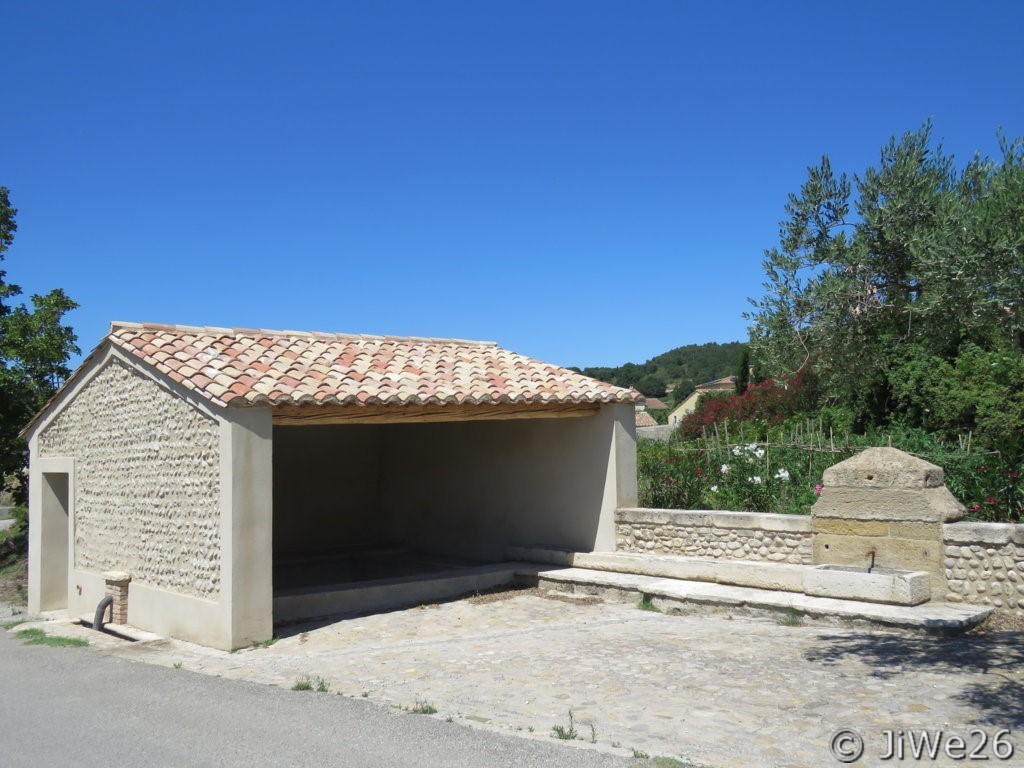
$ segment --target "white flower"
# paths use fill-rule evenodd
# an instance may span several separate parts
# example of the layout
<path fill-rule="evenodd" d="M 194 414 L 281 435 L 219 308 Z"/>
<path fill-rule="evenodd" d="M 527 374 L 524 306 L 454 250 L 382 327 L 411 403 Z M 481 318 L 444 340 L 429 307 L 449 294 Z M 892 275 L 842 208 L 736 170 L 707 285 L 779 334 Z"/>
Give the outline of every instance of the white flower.
<path fill-rule="evenodd" d="M 724 476 L 724 474 L 728 474 L 729 470 L 730 469 L 728 464 L 723 464 L 720 469 L 720 471 Z"/>
<path fill-rule="evenodd" d="M 756 484 L 761 484 L 763 479 L 759 476 L 752 476 L 754 477 L 749 477 L 748 476 L 747 481 Z"/>
<path fill-rule="evenodd" d="M 710 491 L 713 493 L 717 493 L 718 491 L 718 486 L 716 485 L 714 485 L 710 487 Z"/>
<path fill-rule="evenodd" d="M 775 473 L 775 478 L 780 480 L 787 481 L 790 479 L 790 473 L 784 468 L 780 468 L 776 474 Z"/>
<path fill-rule="evenodd" d="M 759 448 L 755 451 L 755 455 L 759 458 L 763 458 L 765 454 L 765 453 L 764 449 Z"/>
<path fill-rule="evenodd" d="M 735 446 L 732 450 L 733 455 L 738 456 L 740 455 L 741 451 L 740 447 L 739 446 Z"/>
<path fill-rule="evenodd" d="M 746 446 L 745 450 L 749 452 L 753 452 L 757 450 L 757 443 L 753 443 Z"/>

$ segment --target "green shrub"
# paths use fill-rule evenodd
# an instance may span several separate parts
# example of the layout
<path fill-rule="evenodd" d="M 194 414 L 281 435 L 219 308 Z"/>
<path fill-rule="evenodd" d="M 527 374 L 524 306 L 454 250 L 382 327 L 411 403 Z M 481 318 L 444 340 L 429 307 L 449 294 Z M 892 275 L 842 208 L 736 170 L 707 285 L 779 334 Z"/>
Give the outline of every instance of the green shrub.
<path fill-rule="evenodd" d="M 640 504 L 645 507 L 679 509 L 711 509 L 806 514 L 816 498 L 815 487 L 820 484 L 822 470 L 848 455 L 817 452 L 797 447 L 778 447 L 756 443 L 714 446 L 695 441 L 679 444 L 666 444 L 643 440 L 638 443 L 638 487 Z"/>
<path fill-rule="evenodd" d="M 849 435 L 844 411 L 826 411 L 814 418 L 800 417 L 766 429 L 759 423 L 721 424 L 714 437 L 667 444 L 642 439 L 637 445 L 639 502 L 644 507 L 679 509 L 706 509 L 807 514 L 817 498 L 825 469 L 869 447 L 890 445 L 942 467 L 950 491 L 967 507 L 969 519 L 988 521 L 1019 521 L 1024 519 L 1024 462 L 1013 454 L 978 449 L 965 438 L 949 441 L 923 429 L 896 425 L 861 435 Z M 756 437 L 756 441 L 739 443 L 725 442 L 724 435 Z"/>
<path fill-rule="evenodd" d="M 13 507 L 10 512 L 14 522 L 10 528 L 0 533 L 0 568 L 10 565 L 27 557 L 28 551 L 28 510 L 24 507 Z"/>

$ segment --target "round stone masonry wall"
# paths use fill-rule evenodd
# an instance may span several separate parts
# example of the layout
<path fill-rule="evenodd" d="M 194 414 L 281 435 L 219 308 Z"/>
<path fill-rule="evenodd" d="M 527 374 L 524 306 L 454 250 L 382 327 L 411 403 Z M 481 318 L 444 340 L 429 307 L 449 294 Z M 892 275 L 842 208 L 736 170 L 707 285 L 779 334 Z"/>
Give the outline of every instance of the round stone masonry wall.
<path fill-rule="evenodd" d="M 38 436 L 40 457 L 69 457 L 75 460 L 75 514 L 74 567 L 97 574 L 112 569 L 128 569 L 136 583 L 199 598 L 217 600 L 220 592 L 220 536 L 219 427 L 217 421 L 118 360 L 110 360 Z"/>
<path fill-rule="evenodd" d="M 703 558 L 810 564 L 812 554 L 810 520 L 805 516 L 750 513 L 624 508 L 616 512 L 617 551 L 673 555 Z"/>
<path fill-rule="evenodd" d="M 1024 525 L 962 522 L 944 526 L 945 554 L 944 566 L 948 584 L 947 601 L 958 602 L 993 607 L 996 611 L 1024 619 Z"/>

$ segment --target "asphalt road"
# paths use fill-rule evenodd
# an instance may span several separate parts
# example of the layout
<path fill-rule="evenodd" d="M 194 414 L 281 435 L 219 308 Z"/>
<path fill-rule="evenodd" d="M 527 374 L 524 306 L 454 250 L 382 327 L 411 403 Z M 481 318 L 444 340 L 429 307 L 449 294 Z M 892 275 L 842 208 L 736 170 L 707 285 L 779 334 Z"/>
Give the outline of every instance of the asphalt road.
<path fill-rule="evenodd" d="M 86 648 L 57 648 L 23 645 L 11 635 L 0 630 L 0 764 L 26 768 L 76 765 L 82 768 L 120 766 L 328 767 L 333 766 L 489 766 L 571 768 L 575 766 L 627 766 L 635 761 L 542 740 L 521 738 L 479 730 L 427 716 L 396 713 L 371 702 L 327 694 L 301 692 L 223 679 L 117 659 Z"/>

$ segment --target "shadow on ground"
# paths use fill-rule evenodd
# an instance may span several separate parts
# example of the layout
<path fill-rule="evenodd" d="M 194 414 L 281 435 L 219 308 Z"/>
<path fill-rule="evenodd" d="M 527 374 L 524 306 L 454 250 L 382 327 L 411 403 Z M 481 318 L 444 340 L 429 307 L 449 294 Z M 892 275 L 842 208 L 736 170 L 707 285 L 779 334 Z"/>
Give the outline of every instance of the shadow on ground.
<path fill-rule="evenodd" d="M 444 604 L 464 601 L 471 602 L 492 602 L 530 594 L 539 595 L 538 589 L 534 586 L 524 584 L 507 584 L 481 590 L 476 590 L 453 596 L 439 598 L 426 603 L 416 603 L 383 609 L 332 615 L 284 622 L 274 622 L 273 635 L 279 639 L 291 637 L 317 630 L 347 620 L 368 616 L 402 612 L 418 608 L 429 608 Z M 570 602 L 578 604 L 580 600 L 574 600 Z"/>
<path fill-rule="evenodd" d="M 808 660 L 829 664 L 850 660 L 858 660 L 874 669 L 869 673 L 875 677 L 890 679 L 910 670 L 927 670 L 963 674 L 967 673 L 985 676 L 982 680 L 967 684 L 958 697 L 978 714 L 978 723 L 1010 728 L 1024 728 L 1024 632 L 993 632 L 959 637 L 920 636 L 874 633 L 860 633 L 822 636 L 820 647 L 810 649 L 804 654 Z"/>

